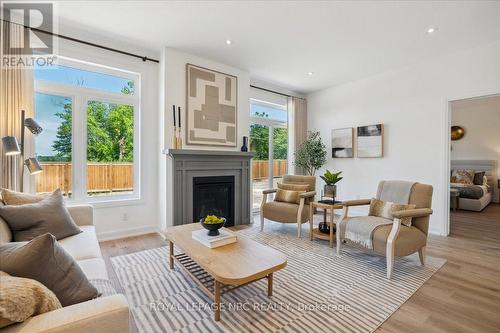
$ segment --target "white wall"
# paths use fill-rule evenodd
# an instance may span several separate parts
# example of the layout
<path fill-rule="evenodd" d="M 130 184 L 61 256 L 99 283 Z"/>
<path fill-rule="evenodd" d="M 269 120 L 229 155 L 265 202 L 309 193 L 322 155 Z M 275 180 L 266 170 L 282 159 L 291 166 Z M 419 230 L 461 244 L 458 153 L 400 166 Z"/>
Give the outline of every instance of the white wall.
<path fill-rule="evenodd" d="M 451 160 L 497 160 L 497 175 L 500 175 L 500 96 L 491 96 L 489 97 L 456 101 L 451 103 L 451 121 L 452 125 L 462 126 L 466 132 L 465 136 L 462 139 L 452 142 Z M 497 184 L 494 184 L 494 190 L 493 201 L 498 202 L 498 191 Z"/>
<path fill-rule="evenodd" d="M 329 156 L 326 168 L 330 169 L 343 170 L 345 178 L 339 183 L 338 190 L 340 199 L 370 198 L 375 195 L 378 182 L 383 179 L 402 179 L 411 180 L 434 185 L 433 205 L 434 213 L 431 219 L 430 232 L 444 235 L 447 231 L 447 190 L 449 142 L 448 101 L 500 92 L 500 42 L 434 59 L 420 64 L 319 91 L 308 96 L 308 123 L 310 129 L 319 129 L 331 157 L 331 129 L 381 123 L 385 124 L 385 158 L 359 159 L 333 159 Z"/>
<path fill-rule="evenodd" d="M 162 148 L 172 148 L 172 105 L 180 106 L 182 110 L 182 127 L 183 149 L 222 150 L 239 150 L 243 142 L 242 137 L 249 135 L 249 104 L 250 80 L 248 72 L 207 59 L 170 48 L 164 48 L 161 57 L 161 93 L 165 95 L 160 98 L 163 102 L 159 109 L 158 125 L 160 129 L 157 138 L 162 144 Z M 186 63 L 196 65 L 237 76 L 237 143 L 236 147 L 201 146 L 185 145 L 186 103 Z M 158 178 L 159 179 L 160 225 L 161 230 L 170 224 L 172 217 L 172 177 L 169 159 L 164 155 L 160 155 L 161 160 Z"/>
<path fill-rule="evenodd" d="M 100 240 L 116 238 L 156 231 L 158 224 L 158 188 L 156 176 L 159 162 L 157 153 L 160 149 L 160 145 L 157 139 L 158 128 L 157 124 L 158 96 L 158 81 L 159 65 L 151 62 L 143 62 L 142 60 L 100 49 L 64 40 L 59 40 L 59 54 L 67 57 L 140 73 L 141 77 L 141 140 L 140 144 L 141 166 L 141 199 L 136 201 L 106 204 L 95 204 L 94 208 L 96 230 Z M 139 50 L 132 46 L 109 41 L 99 36 L 92 35 L 82 31 L 69 31 L 62 30 L 62 33 L 72 36 L 77 36 L 82 39 L 128 51 L 135 52 L 155 58 L 159 58 L 159 54 L 149 50 Z"/>

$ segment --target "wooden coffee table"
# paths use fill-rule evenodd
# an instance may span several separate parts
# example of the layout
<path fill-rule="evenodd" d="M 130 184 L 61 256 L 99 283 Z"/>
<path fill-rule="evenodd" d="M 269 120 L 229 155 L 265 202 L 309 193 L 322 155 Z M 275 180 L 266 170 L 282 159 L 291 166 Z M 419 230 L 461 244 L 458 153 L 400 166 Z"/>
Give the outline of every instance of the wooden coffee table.
<path fill-rule="evenodd" d="M 216 321 L 220 320 L 221 294 L 226 293 L 244 285 L 266 278 L 268 282 L 268 296 L 272 296 L 273 286 L 273 273 L 285 267 L 288 261 L 284 254 L 274 249 L 239 235 L 237 242 L 217 248 L 211 249 L 191 238 L 191 232 L 203 228 L 198 222 L 184 225 L 166 228 L 165 236 L 169 242 L 170 252 L 169 257 L 170 269 L 174 269 L 174 262 L 187 272 L 214 301 L 215 312 L 214 317 Z M 180 254 L 174 254 L 174 246 L 185 252 Z"/>

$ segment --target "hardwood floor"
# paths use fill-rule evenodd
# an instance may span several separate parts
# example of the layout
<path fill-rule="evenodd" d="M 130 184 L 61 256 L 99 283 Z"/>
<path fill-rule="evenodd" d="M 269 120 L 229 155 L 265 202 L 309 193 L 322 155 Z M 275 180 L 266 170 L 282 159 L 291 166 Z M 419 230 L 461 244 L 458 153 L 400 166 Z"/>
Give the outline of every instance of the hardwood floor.
<path fill-rule="evenodd" d="M 430 236 L 427 248 L 427 255 L 447 259 L 447 263 L 376 331 L 379 332 L 500 332 L 500 260 L 500 204 L 491 204 L 481 213 L 462 211 L 452 212 L 451 217 L 451 233 L 450 237 Z M 167 245 L 157 233 L 146 235 L 101 243 L 101 248 L 107 263 L 111 278 L 116 282 L 116 277 L 111 268 L 109 258 L 115 256 Z"/>

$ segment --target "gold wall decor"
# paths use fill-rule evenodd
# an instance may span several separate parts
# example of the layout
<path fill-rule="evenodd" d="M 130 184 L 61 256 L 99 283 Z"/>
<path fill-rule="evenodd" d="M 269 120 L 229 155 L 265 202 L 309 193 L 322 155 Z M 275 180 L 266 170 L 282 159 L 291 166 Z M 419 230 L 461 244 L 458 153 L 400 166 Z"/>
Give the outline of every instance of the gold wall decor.
<path fill-rule="evenodd" d="M 465 129 L 459 126 L 452 126 L 451 129 L 451 140 L 455 141 L 463 138 L 465 134 Z"/>
<path fill-rule="evenodd" d="M 186 141 L 188 145 L 204 145 L 236 147 L 237 139 L 237 77 L 187 63 L 187 112 Z"/>

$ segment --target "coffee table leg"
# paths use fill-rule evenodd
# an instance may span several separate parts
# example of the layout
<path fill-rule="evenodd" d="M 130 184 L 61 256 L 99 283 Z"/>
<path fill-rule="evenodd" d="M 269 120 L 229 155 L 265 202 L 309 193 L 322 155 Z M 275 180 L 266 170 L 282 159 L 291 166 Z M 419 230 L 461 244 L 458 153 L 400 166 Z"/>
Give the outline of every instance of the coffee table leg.
<path fill-rule="evenodd" d="M 174 253 L 174 243 L 170 241 L 169 242 L 169 261 L 170 269 L 174 269 L 174 257 L 173 259 Z"/>
<path fill-rule="evenodd" d="M 273 273 L 271 273 L 267 276 L 268 282 L 268 295 L 269 297 L 272 296 L 273 290 Z"/>
<path fill-rule="evenodd" d="M 220 289 L 220 282 L 219 282 L 215 280 L 214 283 L 214 302 L 215 310 L 214 319 L 215 321 L 219 321 L 220 319 L 220 307 L 221 303 L 220 296 L 221 298 Z"/>

